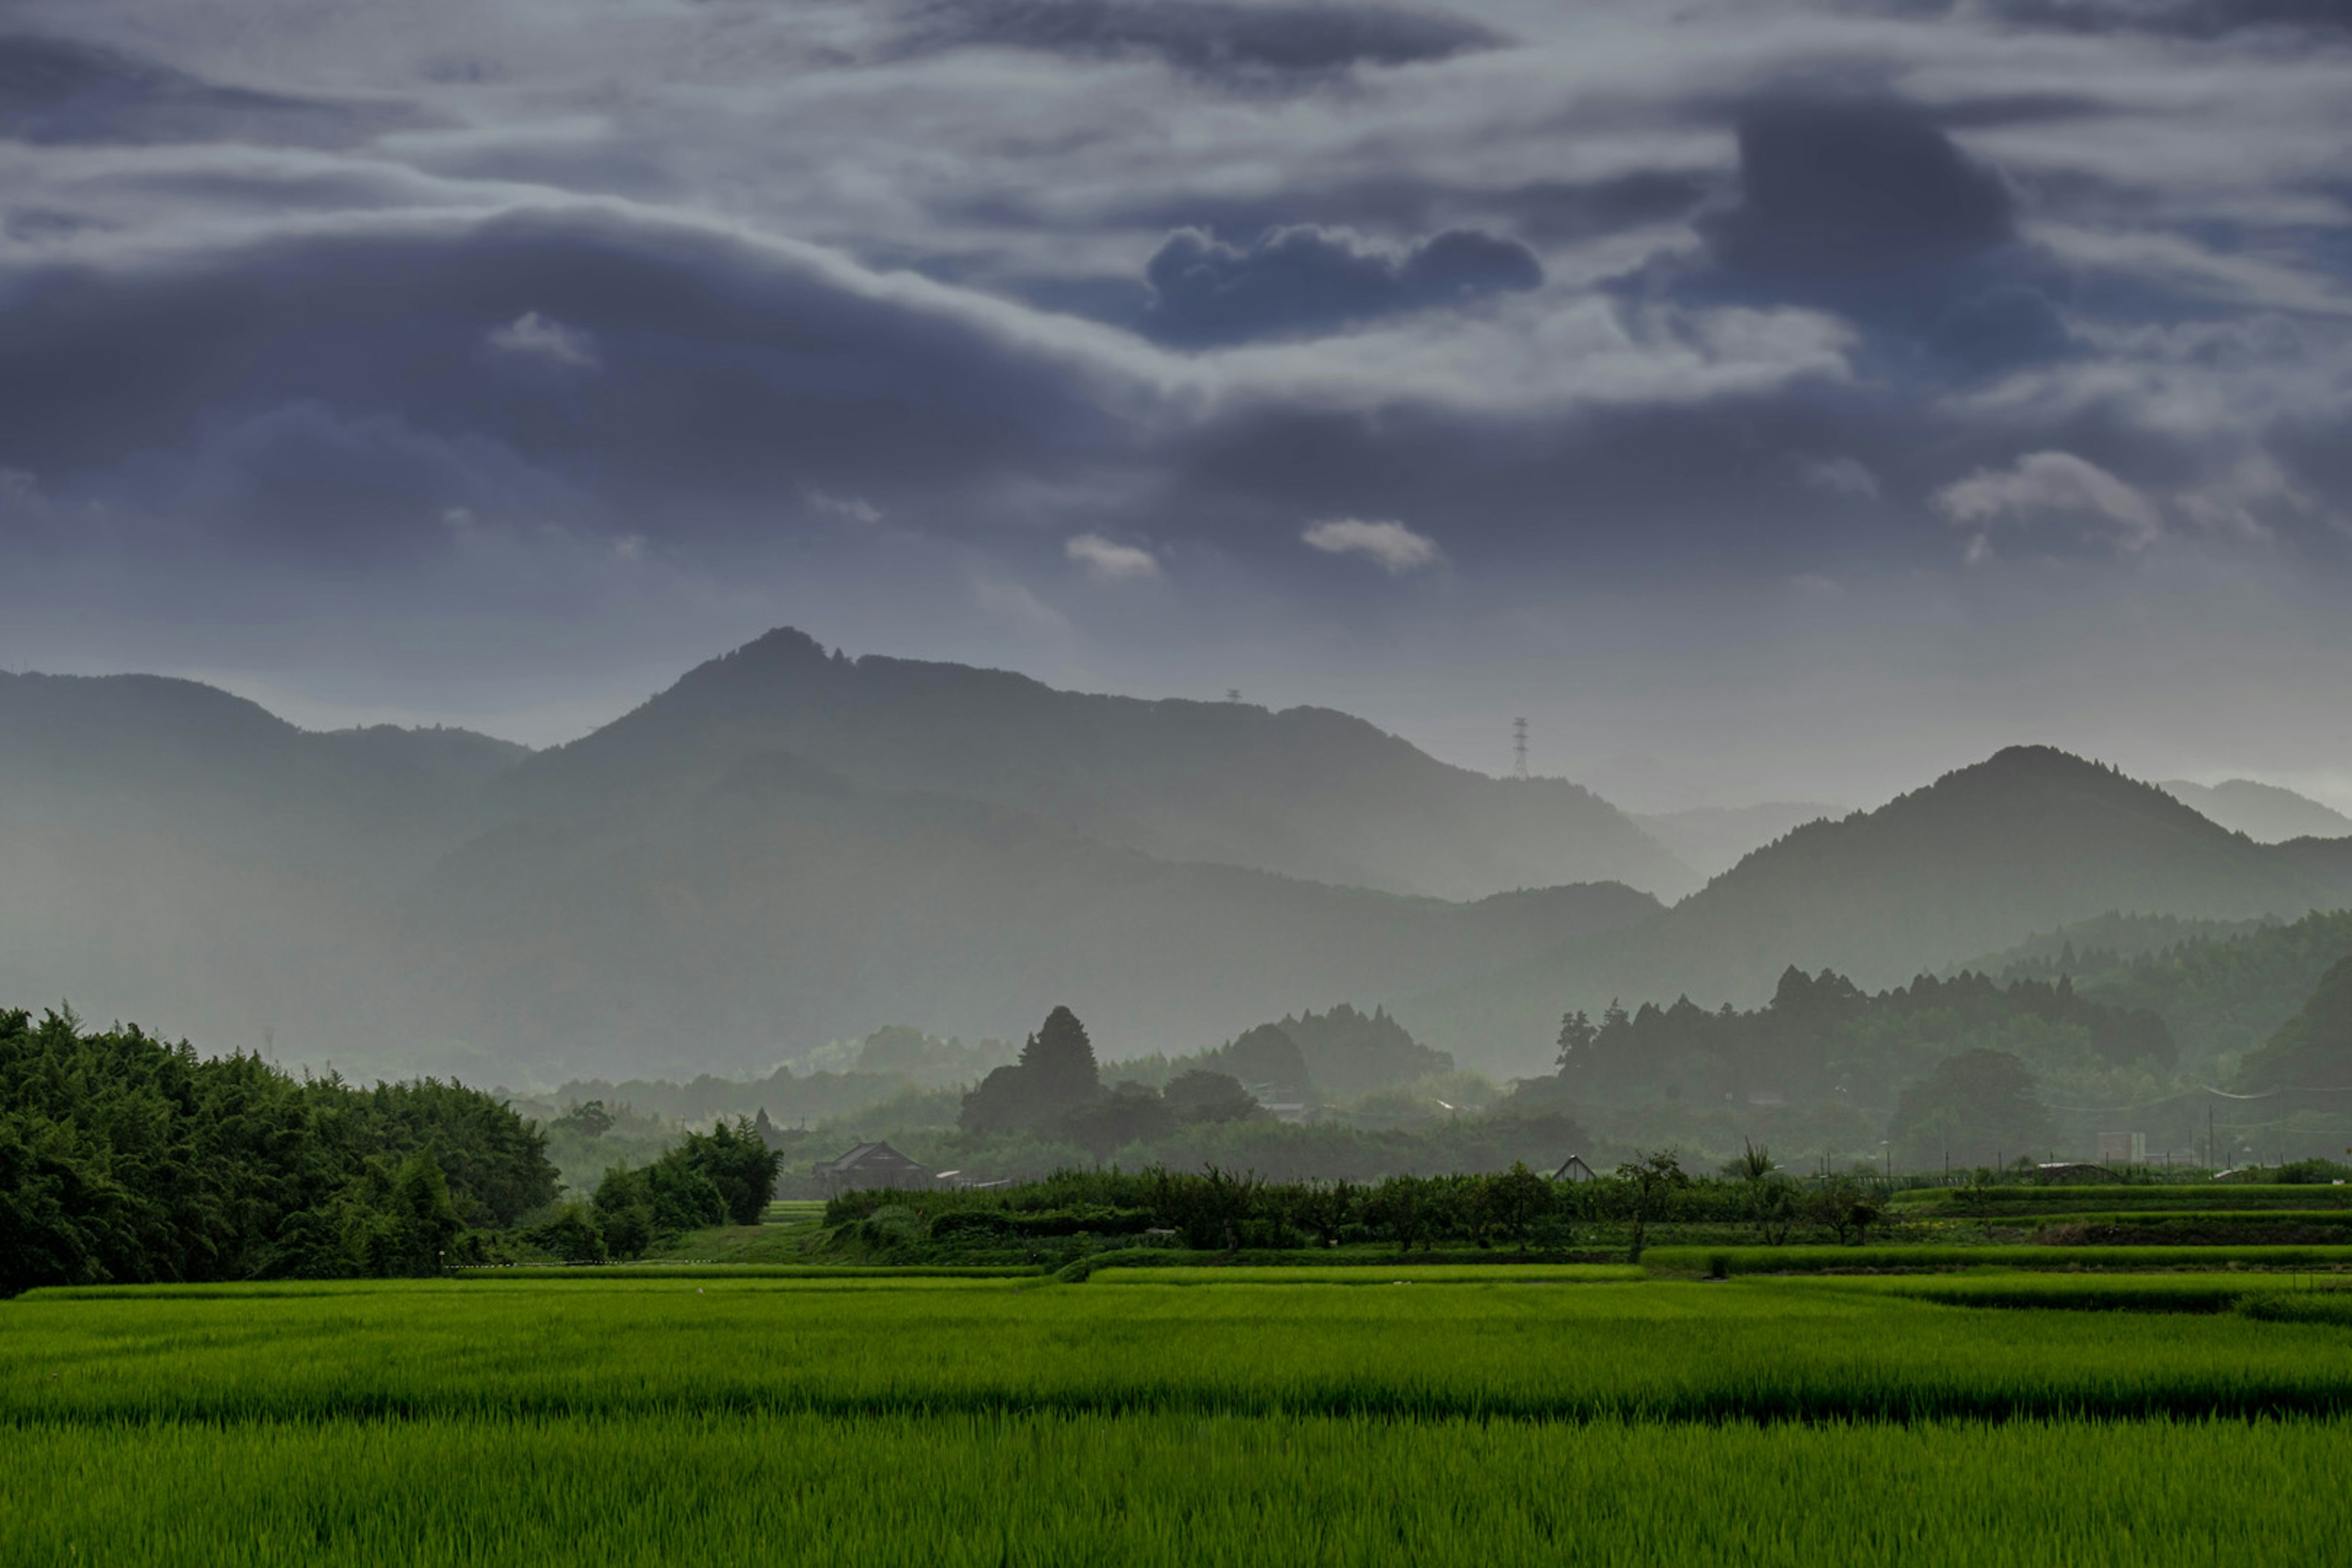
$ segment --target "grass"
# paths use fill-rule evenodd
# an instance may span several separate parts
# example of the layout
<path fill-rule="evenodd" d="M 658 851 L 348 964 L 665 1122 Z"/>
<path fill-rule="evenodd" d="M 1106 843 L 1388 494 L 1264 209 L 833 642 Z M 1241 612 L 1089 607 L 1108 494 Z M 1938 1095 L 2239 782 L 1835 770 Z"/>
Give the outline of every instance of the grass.
<path fill-rule="evenodd" d="M 691 1410 L 835 1415 L 1035 1411 L 1340 1416 L 1713 1420 L 1984 1418 L 2352 1412 L 2352 1349 L 2332 1326 L 2122 1313 L 1961 1311 L 1931 1300 L 1765 1279 L 1545 1289 L 1497 1279 L 1402 1289 L 1313 1289 L 1281 1283 L 1058 1285 L 1044 1279 L 702 1277 L 572 1279 L 516 1278 L 299 1294 L 33 1292 L 1 1309 L 0 1420 L 48 1422 L 607 1417 Z"/>
<path fill-rule="evenodd" d="M 1910 1270 L 1998 1267 L 2029 1269 L 2141 1269 L 2242 1268 L 2270 1270 L 2352 1268 L 2352 1246 L 2060 1246 L 2027 1245 L 1840 1247 L 1836 1246 L 1655 1247 L 1643 1253 L 1644 1267 L 1668 1274 L 1758 1274 L 1878 1269 Z"/>
<path fill-rule="evenodd" d="M 1257 1267 L 1124 1267 L 1101 1269 L 1089 1277 L 1093 1281 L 1185 1287 L 1245 1283 L 1286 1285 L 1330 1284 L 1369 1286 L 1422 1283 L 1594 1283 L 1641 1280 L 1647 1276 L 1639 1267 L 1622 1265 L 1486 1264 L 1482 1265 L 1399 1265 L 1386 1269 L 1352 1264 L 1337 1266 L 1293 1265 Z"/>
<path fill-rule="evenodd" d="M 1498 1563 L 1732 1565 L 1900 1563 L 1918 1568 L 2112 1568 L 2242 1560 L 2251 1545 L 2266 1565 L 2338 1562 L 2352 1508 L 2338 1479 L 2352 1460 L 2352 1426 L 2343 1420 L 1796 1427 L 1518 1423 L 1023 1414 L 805 1418 L 677 1413 L 547 1425 L 476 1417 L 341 1425 L 68 1426 L 14 1432 L 0 1479 L 0 1560 L 20 1563 L 322 1564 L 704 1564 L 1177 1565 L 1329 1564 L 1487 1568 Z"/>
<path fill-rule="evenodd" d="M 1966 1188 L 1927 1188 L 1900 1191 L 1892 1195 L 1889 1211 L 1902 1217 L 2044 1213 L 2065 1209 L 2091 1212 L 2171 1210 L 2305 1209 L 2352 1209 L 2352 1186 L 2309 1184 L 2244 1184 L 2185 1183 L 2166 1184 L 2058 1185 L 2044 1187 L 1995 1186 L 1976 1194 Z"/>
<path fill-rule="evenodd" d="M 1410 1270 L 1420 1289 L 1315 1288 L 1383 1278 L 1364 1267 L 1106 1271 L 1087 1284 L 827 1268 L 492 1271 L 459 1281 L 34 1291 L 0 1309 L 0 1563 L 431 1564 L 2128 1564 L 2235 1560 L 2256 1540 L 2264 1563 L 2336 1562 L 2352 1519 L 2352 1314 L 2275 1275 L 1936 1275 L 1644 1279 L 1627 1268 L 1488 1265 Z"/>

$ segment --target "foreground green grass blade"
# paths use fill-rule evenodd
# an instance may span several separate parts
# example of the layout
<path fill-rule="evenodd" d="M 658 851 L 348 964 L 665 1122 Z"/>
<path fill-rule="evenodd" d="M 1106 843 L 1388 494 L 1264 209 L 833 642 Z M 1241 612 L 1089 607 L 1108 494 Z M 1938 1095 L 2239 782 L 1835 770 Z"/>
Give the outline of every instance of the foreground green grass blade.
<path fill-rule="evenodd" d="M 1382 1287 L 872 1279 L 639 1279 L 425 1283 L 387 1289 L 101 1296 L 36 1293 L 0 1307 L 0 1421 L 294 1420 L 478 1415 L 563 1417 L 712 1410 L 829 1415 L 1021 1412 L 1802 1420 L 2352 1412 L 2352 1340 L 2335 1323 L 2268 1322 L 2234 1315 L 1978 1310 L 1837 1280 L 1539 1284 L 1509 1281 Z"/>
<path fill-rule="evenodd" d="M 2339 1479 L 2352 1464 L 2352 1426 L 2343 1420 L 1781 1426 L 1177 1416 L 724 1417 L 677 1414 L 537 1423 L 474 1418 L 329 1424 L 72 1426 L 0 1432 L 0 1561 L 15 1563 L 459 1565 L 1094 1564 L 1178 1568 L 1269 1563 L 1484 1568 L 1507 1563 L 1728 1565 L 1903 1563 L 1908 1568 L 2098 1568 L 2247 1561 L 2271 1565 L 2340 1563 L 2352 1510 Z"/>

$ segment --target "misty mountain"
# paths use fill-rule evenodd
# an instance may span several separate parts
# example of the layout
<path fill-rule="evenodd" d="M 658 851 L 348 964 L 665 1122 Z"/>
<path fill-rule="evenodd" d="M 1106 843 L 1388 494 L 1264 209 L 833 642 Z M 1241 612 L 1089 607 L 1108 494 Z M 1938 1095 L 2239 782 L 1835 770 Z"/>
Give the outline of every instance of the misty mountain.
<path fill-rule="evenodd" d="M 1804 823 L 1846 816 L 1844 808 L 1815 802 L 1773 802 L 1737 807 L 1705 807 L 1655 815 L 1633 815 L 1632 821 L 1701 879 L 1711 879 L 1737 864 L 1748 854 L 1773 842 Z"/>
<path fill-rule="evenodd" d="M 2168 781 L 2158 786 L 2217 824 L 2263 843 L 2277 843 L 2299 837 L 2332 838 L 2352 837 L 2352 819 L 2314 800 L 2281 787 L 2244 779 L 2232 779 L 2210 787 L 2183 781 Z"/>
<path fill-rule="evenodd" d="M 1766 999 L 1784 968 L 1832 969 L 1867 989 L 1885 988 L 2055 926 L 2115 910 L 2231 920 L 2292 916 L 2352 902 L 2352 843 L 2309 840 L 2266 846 L 2217 826 L 2160 789 L 2049 747 L 2012 747 L 1869 813 L 1799 827 L 1640 930 L 1579 943 L 1473 984 L 1399 1005 L 1398 1011 L 1421 1037 L 1474 1061 L 1496 1058 L 1524 1072 L 1549 1061 L 1559 1015 L 1571 1006 L 1597 1012 L 1613 997 L 1752 1005 Z M 1490 1042 L 1485 1053 L 1466 1049 L 1472 1040 Z"/>
<path fill-rule="evenodd" d="M 1497 779 L 1442 763 L 1361 720 L 1324 709 L 1268 710 L 1236 702 L 1150 700 L 1059 691 L 1016 673 L 879 657 L 833 657 L 803 633 L 781 629 L 691 671 L 669 689 L 590 737 L 533 756 L 499 786 L 500 800 L 515 814 L 561 813 L 625 790 L 717 776 L 734 759 L 782 751 L 817 764 L 855 784 L 1014 808 L 1087 837 L 1168 860 L 1243 867 L 1338 885 L 1461 900 L 1520 889 L 1611 879 L 1671 896 L 1696 884 L 1691 873 L 1606 801 L 1563 779 Z"/>
<path fill-rule="evenodd" d="M 2236 1081 L 2242 1092 L 2283 1091 L 2296 1098 L 2295 1109 L 2307 1109 L 2315 1100 L 2322 1106 L 2340 1106 L 2352 1091 L 2352 956 L 2332 965 L 2321 977 L 2301 1011 L 2284 1023 L 2261 1048 L 2247 1054 Z"/>
<path fill-rule="evenodd" d="M 478 828 L 482 787 L 522 754 L 522 748 L 460 731 L 379 728 L 321 734 L 301 731 L 252 703 L 195 682 L 140 676 L 89 678 L 0 674 L 0 994 L 33 1005 L 70 1001 L 96 1018 L 125 1017 L 201 1037 L 210 1048 L 258 1048 L 276 1037 L 331 1055 L 354 1038 L 376 1039 L 383 1020 L 401 1016 L 388 915 L 392 901 L 449 846 Z"/>
<path fill-rule="evenodd" d="M 534 1057 L 576 1062 L 763 1067 L 804 1040 L 845 1037 L 881 1016 L 973 1035 L 1016 1036 L 1045 1002 L 1069 1004 L 1115 1054 L 1192 1050 L 1307 1002 L 1430 986 L 1657 915 L 1655 900 L 1614 883 L 1506 894 L 1466 904 L 1320 884 L 1235 867 L 1168 861 L 1089 837 L 1039 815 L 941 795 L 877 788 L 784 752 L 687 747 L 664 758 L 669 766 L 616 768 L 603 795 L 567 779 L 562 812 L 528 812 L 446 857 L 408 904 L 404 947 L 437 1029 Z"/>

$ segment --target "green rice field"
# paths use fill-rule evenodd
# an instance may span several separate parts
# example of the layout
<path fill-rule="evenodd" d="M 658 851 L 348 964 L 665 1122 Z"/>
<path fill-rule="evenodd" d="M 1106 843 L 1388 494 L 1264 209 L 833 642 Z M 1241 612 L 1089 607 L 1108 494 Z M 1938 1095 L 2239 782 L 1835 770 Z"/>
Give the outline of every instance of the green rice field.
<path fill-rule="evenodd" d="M 2352 1297 L 2318 1279 L 2278 1275 L 1932 1275 L 1644 1280 L 1620 1268 L 1417 1272 L 1409 1286 L 1360 1282 L 1371 1269 L 1192 1270 L 1199 1284 L 1112 1269 L 1077 1285 L 1046 1279 L 584 1271 L 393 1284 L 37 1291 L 0 1305 L 0 1563 L 2155 1563 L 2237 1561 L 2339 1563 L 2352 1510 L 2339 1479 L 2352 1456 Z"/>

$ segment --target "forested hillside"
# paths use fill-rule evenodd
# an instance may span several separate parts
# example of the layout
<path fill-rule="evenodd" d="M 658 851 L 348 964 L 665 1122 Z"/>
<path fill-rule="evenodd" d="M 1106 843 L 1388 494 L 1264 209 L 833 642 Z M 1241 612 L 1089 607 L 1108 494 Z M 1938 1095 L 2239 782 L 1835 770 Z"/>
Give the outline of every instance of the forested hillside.
<path fill-rule="evenodd" d="M 2177 780 L 2166 782 L 2159 786 L 2221 826 L 2264 843 L 2283 842 L 2299 837 L 2332 838 L 2352 837 L 2352 818 L 2294 792 L 2251 780 L 2232 779 L 2210 787 Z"/>
<path fill-rule="evenodd" d="M 524 749 L 465 731 L 382 728 L 327 733 L 303 731 L 247 701 L 194 682 L 144 677 L 79 678 L 0 674 L 0 994 L 54 1002 L 70 995 L 104 1016 L 142 1016 L 221 1043 L 256 1049 L 272 1040 L 315 1061 L 385 1043 L 385 1023 L 403 1015 L 391 917 L 394 901 L 446 848 L 478 828 L 481 787 L 521 756 Z"/>
<path fill-rule="evenodd" d="M 871 656 L 848 659 L 784 628 L 696 668 L 634 712 L 576 743 L 541 753 L 501 785 L 501 799 L 520 816 L 596 810 L 617 795 L 705 784 L 744 757 L 781 752 L 798 755 L 856 784 L 1017 809 L 1096 840 L 1171 860 L 1243 867 L 1340 885 L 1466 900 L 1517 889 L 1611 879 L 1670 896 L 1695 884 L 1690 873 L 1611 805 L 1564 779 L 1497 779 L 1441 763 L 1360 719 L 1321 708 L 1276 711 L 1237 701 L 1147 700 L 1060 691 L 1015 673 Z"/>
<path fill-rule="evenodd" d="M 1503 896 L 1465 905 L 1315 884 L 1230 867 L 1163 862 L 1004 807 L 860 785 L 803 760 L 773 752 L 740 758 L 709 784 L 646 784 L 599 808 L 520 820 L 445 859 L 412 904 L 407 939 L 436 1026 L 576 1063 L 758 1068 L 798 1041 L 842 1037 L 887 1016 L 983 1035 L 1014 1036 L 1045 994 L 1104 1020 L 1107 1047 L 1121 1055 L 1194 1050 L 1311 996 L 1377 996 L 1436 983 L 1656 915 L 1649 896 L 1610 884 Z"/>
<path fill-rule="evenodd" d="M 2332 965 L 2319 981 L 2305 1003 L 2262 1047 L 2247 1055 L 2241 1065 L 2236 1087 L 2248 1093 L 2280 1093 L 2292 1097 L 2301 1109 L 2314 1102 L 2331 1107 L 2352 1105 L 2352 956 Z"/>
<path fill-rule="evenodd" d="M 2059 751 L 2011 748 L 1865 815 L 1805 826 L 1752 856 L 1643 930 L 1572 944 L 1478 982 L 1410 1000 L 1398 1010 L 1420 1035 L 1448 1049 L 1473 1039 L 1512 1043 L 1532 1062 L 1564 1007 L 1597 1012 L 1614 995 L 1654 998 L 1685 994 L 1748 1005 L 1765 999 L 1784 968 L 1833 969 L 1866 987 L 1892 986 L 2053 927 L 2113 910 L 2212 919 L 2292 918 L 2352 901 L 2352 845 L 2321 840 L 2264 847 L 2216 826 L 2160 790 Z"/>
<path fill-rule="evenodd" d="M 1894 1106 L 1900 1088 L 1949 1057 L 1978 1048 L 2007 1052 L 2059 1088 L 2062 1100 L 2110 1093 L 2118 1082 L 2169 1073 L 2178 1052 L 2165 1023 L 2153 1013 L 2106 1006 L 2078 994 L 2069 983 L 2024 980 L 2002 985 L 1973 973 L 1945 981 L 1930 976 L 1873 994 L 1830 971 L 1811 977 L 1791 967 L 1763 1008 L 1707 1010 L 1683 997 L 1669 1005 L 1610 1006 L 1597 1019 L 1579 1011 L 1561 1022 L 1558 1084 L 1579 1104 L 1685 1098 L 1700 1104 L 1834 1101 L 1883 1114 Z"/>

